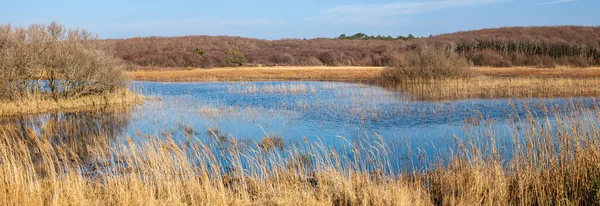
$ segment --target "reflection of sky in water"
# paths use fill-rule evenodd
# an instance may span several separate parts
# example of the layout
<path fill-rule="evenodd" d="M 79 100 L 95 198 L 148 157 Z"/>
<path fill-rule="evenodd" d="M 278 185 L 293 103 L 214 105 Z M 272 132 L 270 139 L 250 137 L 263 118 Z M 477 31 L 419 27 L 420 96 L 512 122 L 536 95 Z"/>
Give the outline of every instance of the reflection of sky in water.
<path fill-rule="evenodd" d="M 301 143 L 304 137 L 309 141 L 318 141 L 338 148 L 344 141 L 341 137 L 345 137 L 346 144 L 361 141 L 367 138 L 376 139 L 377 134 L 384 138 L 393 151 L 404 153 L 410 147 L 413 152 L 423 151 L 430 154 L 448 147 L 456 137 L 463 138 L 469 135 L 464 132 L 465 120 L 482 117 L 495 124 L 486 127 L 492 129 L 495 136 L 509 138 L 514 129 L 519 124 L 514 122 L 528 113 L 525 107 L 529 107 L 533 116 L 544 116 L 544 106 L 555 107 L 573 102 L 569 99 L 497 99 L 487 100 L 479 99 L 441 102 L 421 102 L 409 101 L 398 93 L 390 92 L 378 87 L 348 83 L 312 82 L 266 82 L 244 83 L 163 83 L 137 82 L 132 85 L 138 88 L 146 95 L 162 97 L 161 99 L 144 103 L 133 115 L 134 119 L 126 130 L 127 134 L 133 135 L 136 131 L 146 134 L 160 134 L 167 130 L 177 136 L 184 136 L 181 127 L 185 125 L 198 131 L 201 136 L 205 136 L 207 127 L 216 128 L 240 140 L 259 140 L 267 134 L 280 135 L 288 143 Z M 468 132 L 482 132 L 484 126 L 477 126 Z M 581 103 L 594 104 L 593 99 L 581 99 Z M 290 87 L 298 87 L 300 91 L 290 92 Z"/>
<path fill-rule="evenodd" d="M 455 139 L 464 140 L 474 136 L 472 144 L 486 146 L 487 137 L 494 137 L 504 158 L 510 157 L 511 139 L 523 137 L 527 127 L 526 115 L 530 112 L 533 117 L 543 117 L 554 114 L 551 110 L 590 122 L 598 122 L 597 117 L 583 114 L 560 112 L 579 105 L 587 108 L 597 105 L 597 100 L 588 98 L 526 99 L 478 99 L 436 102 L 410 101 L 400 93 L 390 92 L 379 87 L 349 83 L 313 82 L 265 82 L 243 83 L 170 83 L 134 82 L 132 86 L 147 96 L 157 97 L 129 111 L 116 114 L 112 113 L 92 112 L 34 115 L 22 117 L 20 121 L 43 122 L 51 118 L 68 121 L 99 132 L 107 128 L 117 135 L 122 128 L 124 134 L 135 137 L 139 134 L 161 136 L 167 132 L 180 141 L 184 139 L 184 128 L 192 128 L 200 140 L 213 139 L 206 132 L 209 127 L 221 131 L 231 138 L 243 141 L 260 141 L 266 134 L 281 136 L 288 145 L 295 145 L 300 149 L 309 145 L 303 144 L 304 138 L 310 143 L 317 142 L 328 148 L 334 148 L 341 154 L 349 157 L 353 155 L 347 148 L 363 144 L 367 147 L 382 138 L 394 159 L 391 163 L 393 168 L 417 166 L 428 166 L 418 161 L 429 161 L 438 158 L 447 158 L 456 153 Z M 550 117 L 546 123 L 554 124 Z M 485 124 L 477 119 L 485 119 Z M 81 136 L 91 136 L 87 132 Z M 407 158 L 409 149 L 411 158 Z M 1 121 L 15 121 L 8 119 Z"/>
<path fill-rule="evenodd" d="M 292 82 L 262 82 L 260 83 L 136 83 L 135 86 L 141 88 L 145 94 L 161 96 L 162 100 L 145 103 L 134 115 L 136 119 L 130 128 L 138 129 L 144 133 L 156 133 L 165 130 L 174 130 L 183 124 L 203 131 L 208 127 L 216 127 L 238 138 L 262 138 L 265 133 L 282 135 L 285 139 L 293 140 L 302 138 L 323 140 L 343 136 L 349 138 L 359 136 L 379 134 L 387 138 L 404 137 L 428 137 L 453 134 L 460 131 L 460 121 L 475 114 L 464 104 L 426 103 L 412 103 L 402 100 L 400 95 L 385 91 L 380 88 L 355 84 L 310 82 L 306 83 Z M 248 93 L 240 92 L 232 87 L 247 87 L 251 85 L 265 86 L 270 84 L 275 85 L 286 84 L 305 85 L 316 88 L 313 92 L 309 89 L 303 93 L 275 93 L 259 92 Z"/>

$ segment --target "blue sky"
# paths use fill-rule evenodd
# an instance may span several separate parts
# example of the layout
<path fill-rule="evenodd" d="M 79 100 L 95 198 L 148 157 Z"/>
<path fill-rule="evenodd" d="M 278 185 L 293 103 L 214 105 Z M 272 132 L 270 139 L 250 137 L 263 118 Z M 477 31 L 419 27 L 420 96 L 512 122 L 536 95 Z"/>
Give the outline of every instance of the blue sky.
<path fill-rule="evenodd" d="M 125 2 L 121 0 L 87 1 L 77 0 L 20 0 L 0 3 L 0 23 L 24 26 L 34 23 L 45 23 L 56 21 L 71 27 L 85 28 L 97 34 L 102 38 L 126 38 L 140 36 L 224 35 L 249 37 L 267 39 L 333 37 L 343 33 L 352 34 L 359 32 L 375 35 L 406 35 L 410 33 L 419 36 L 485 28 L 512 26 L 567 25 L 600 25 L 600 0 L 410 0 L 406 1 L 394 0 L 301 0 L 231 0 L 227 1 L 177 0 L 162 1 L 156 0 L 131 0 Z"/>

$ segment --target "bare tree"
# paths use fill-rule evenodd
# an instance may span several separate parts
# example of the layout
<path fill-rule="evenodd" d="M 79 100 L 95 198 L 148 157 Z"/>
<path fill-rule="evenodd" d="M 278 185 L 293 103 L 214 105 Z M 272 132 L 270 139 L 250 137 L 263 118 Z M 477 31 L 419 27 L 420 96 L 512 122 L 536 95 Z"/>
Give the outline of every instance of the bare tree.
<path fill-rule="evenodd" d="M 0 26 L 0 79 L 3 83 L 0 87 L 0 99 L 16 99 L 34 95 L 45 97 L 51 97 L 55 99 L 89 95 L 115 90 L 126 86 L 127 79 L 122 71 L 123 65 L 119 59 L 113 57 L 98 46 L 97 38 L 87 31 L 78 29 L 66 29 L 60 24 L 54 22 L 47 25 L 32 25 L 26 29 L 13 27 L 9 25 Z"/>

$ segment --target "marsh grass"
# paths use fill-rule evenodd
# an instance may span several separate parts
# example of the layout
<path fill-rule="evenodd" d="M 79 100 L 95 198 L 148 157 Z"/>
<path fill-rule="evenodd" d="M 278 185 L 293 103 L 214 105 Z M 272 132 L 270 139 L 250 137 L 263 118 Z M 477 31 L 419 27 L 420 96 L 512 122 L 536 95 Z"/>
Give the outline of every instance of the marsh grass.
<path fill-rule="evenodd" d="M 441 80 L 462 79 L 467 79 L 473 76 L 475 72 L 466 58 L 460 56 L 451 49 L 447 48 L 439 48 L 431 46 L 425 46 L 419 50 L 403 55 L 402 57 L 394 66 L 384 69 L 381 74 L 381 79 L 388 84 L 396 85 L 417 84 L 426 84 L 432 82 Z"/>
<path fill-rule="evenodd" d="M 279 67 L 244 67 L 224 68 L 204 69 L 182 70 L 142 70 L 126 72 L 131 79 L 141 81 L 181 82 L 207 82 L 230 81 L 262 81 L 285 80 L 292 81 L 296 80 L 313 81 L 368 81 L 378 77 L 383 69 L 382 67 L 340 67 L 308 66 L 304 67 L 298 66 L 283 66 Z"/>
<path fill-rule="evenodd" d="M 203 103 L 198 106 L 196 111 L 190 111 L 192 112 L 196 112 L 203 117 L 211 119 L 230 119 L 243 120 L 249 122 L 254 122 L 262 119 L 263 118 L 272 118 L 273 116 L 280 115 L 288 117 L 293 117 L 297 115 L 297 113 L 293 111 L 286 110 L 285 105 L 278 105 L 281 107 L 275 108 L 254 107 L 217 105 L 210 103 Z"/>
<path fill-rule="evenodd" d="M 73 205 L 111 205 L 245 205 L 249 204 L 268 205 L 587 205 L 600 203 L 600 154 L 598 150 L 600 143 L 599 114 L 598 105 L 591 106 L 574 103 L 555 107 L 549 106 L 543 110 L 547 115 L 537 119 L 529 109 L 510 129 L 512 138 L 500 140 L 491 126 L 494 122 L 483 117 L 473 120 L 471 125 L 484 126 L 482 131 L 465 128 L 473 134 L 463 138 L 457 137 L 454 144 L 440 157 L 427 157 L 437 161 L 424 170 L 412 170 L 394 167 L 400 159 L 382 138 L 374 138 L 365 143 L 350 143 L 346 149 L 338 150 L 317 142 L 306 142 L 303 148 L 293 146 L 277 151 L 266 153 L 256 149 L 232 146 L 215 150 L 213 144 L 199 140 L 193 134 L 179 141 L 168 136 L 163 138 L 149 136 L 88 142 L 86 156 L 77 155 L 71 145 L 64 142 L 50 130 L 43 132 L 20 132 L 24 128 L 4 125 L 0 131 L 0 205 Z M 223 133 L 211 128 L 209 133 L 218 137 Z"/>
<path fill-rule="evenodd" d="M 569 68 L 541 69 L 518 67 L 512 68 L 472 68 L 469 62 L 451 49 L 431 47 L 426 46 L 412 53 L 406 54 L 392 67 L 387 68 L 382 71 L 379 83 L 395 90 L 403 92 L 418 100 L 447 100 L 477 98 L 517 98 L 540 97 L 571 97 L 594 96 L 600 95 L 600 80 L 597 76 L 599 70 L 595 68 L 582 69 L 576 68 Z"/>
<path fill-rule="evenodd" d="M 575 78 L 553 77 L 500 77 L 479 76 L 467 79 L 441 80 L 423 84 L 415 84 L 391 86 L 392 90 L 404 92 L 414 99 L 421 100 L 450 100 L 476 98 L 484 98 L 488 99 L 499 98 L 528 98 L 551 97 L 589 97 L 600 96 L 600 78 Z"/>
<path fill-rule="evenodd" d="M 63 112 L 70 111 L 95 109 L 116 106 L 123 106 L 136 104 L 144 101 L 145 97 L 129 90 L 123 89 L 114 91 L 102 93 L 94 95 L 89 95 L 78 97 L 53 99 L 43 96 L 32 95 L 26 98 L 21 98 L 17 100 L 8 100 L 0 101 L 0 116 L 10 116 L 41 113 L 62 111 Z"/>
<path fill-rule="evenodd" d="M 273 135 L 267 135 L 260 141 L 259 146 L 260 148 L 265 151 L 269 151 L 273 149 L 280 149 L 280 150 L 284 149 L 285 145 L 283 138 L 281 136 Z"/>
<path fill-rule="evenodd" d="M 259 85 L 251 83 L 247 83 L 249 84 L 245 84 L 234 86 L 230 86 L 228 89 L 229 93 L 250 94 L 260 93 L 273 94 L 298 94 L 313 93 L 313 94 L 317 92 L 317 88 L 311 85 L 299 83 L 279 83 Z"/>

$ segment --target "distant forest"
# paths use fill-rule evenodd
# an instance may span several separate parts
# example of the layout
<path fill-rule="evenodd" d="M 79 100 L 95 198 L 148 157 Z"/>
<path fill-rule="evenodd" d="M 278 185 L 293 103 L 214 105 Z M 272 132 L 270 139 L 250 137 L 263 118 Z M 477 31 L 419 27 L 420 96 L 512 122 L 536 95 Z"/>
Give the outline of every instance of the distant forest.
<path fill-rule="evenodd" d="M 387 36 L 380 36 L 382 35 L 374 36 L 370 36 L 363 33 L 357 33 L 351 36 L 346 36 L 346 34 L 343 34 L 338 37 L 332 39 L 341 40 L 406 40 L 404 41 L 409 40 L 415 39 L 415 38 L 411 33 L 407 36 L 402 36 L 400 35 L 396 37 L 393 37 L 389 35 Z"/>
<path fill-rule="evenodd" d="M 361 33 L 350 36 L 343 35 L 329 39 L 323 38 L 307 40 L 295 39 L 286 39 L 273 41 L 238 37 L 216 36 L 152 37 L 110 40 L 102 40 L 105 48 L 127 62 L 133 69 L 141 66 L 145 68 L 186 67 L 200 67 L 204 68 L 245 65 L 263 65 L 267 66 L 280 65 L 307 66 L 325 65 L 330 66 L 392 66 L 406 53 L 416 50 L 426 45 L 453 49 L 477 66 L 495 66 L 499 67 L 520 66 L 552 67 L 558 65 L 566 65 L 578 67 L 595 66 L 600 65 L 600 27 L 566 26 L 554 27 L 516 27 L 459 32 L 416 39 L 413 35 L 395 37 L 371 36 Z"/>

